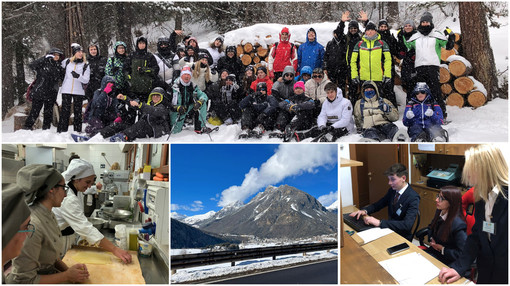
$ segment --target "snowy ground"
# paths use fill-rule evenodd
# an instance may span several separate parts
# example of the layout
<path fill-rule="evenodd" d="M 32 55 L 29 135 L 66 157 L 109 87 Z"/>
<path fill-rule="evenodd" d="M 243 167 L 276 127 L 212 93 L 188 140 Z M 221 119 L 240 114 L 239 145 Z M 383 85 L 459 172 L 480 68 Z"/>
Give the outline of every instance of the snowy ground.
<path fill-rule="evenodd" d="M 498 98 L 479 108 L 474 110 L 468 107 L 462 108 L 447 106 L 448 119 L 451 123 L 443 127 L 449 132 L 450 142 L 508 142 L 508 101 Z M 238 139 L 238 135 L 241 130 L 240 124 L 227 126 L 223 125 L 219 127 L 219 131 L 211 133 L 211 139 L 206 135 L 198 135 L 193 132 L 193 127 L 189 126 L 180 133 L 158 138 L 139 139 L 134 142 L 160 142 L 164 141 L 192 143 L 199 142 L 220 142 L 282 142 L 277 138 L 270 138 L 266 135 L 260 139 Z M 33 131 L 21 130 L 13 132 L 14 120 L 12 116 L 5 119 L 2 123 L 2 136 L 3 142 L 74 142 L 70 135 L 73 131 L 72 125 L 69 132 L 57 134 L 55 126 L 46 131 L 38 130 Z M 257 42 L 270 44 L 278 40 L 278 34 L 284 25 L 276 24 L 258 24 L 225 33 L 225 44 L 229 45 L 241 42 Z M 498 72 L 503 72 L 499 77 L 500 81 L 508 77 L 508 71 L 504 72 L 508 68 L 508 29 L 507 18 L 500 20 L 504 23 L 500 29 L 490 28 L 491 41 L 494 53 L 496 65 Z M 306 31 L 313 26 L 317 32 L 317 40 L 325 46 L 331 38 L 332 32 L 336 27 L 337 22 L 328 22 L 304 25 L 287 25 L 291 32 L 291 41 L 305 42 Z M 208 30 L 201 26 L 200 31 L 192 33 L 198 38 L 200 46 L 204 47 L 217 36 L 217 32 Z M 402 120 L 405 101 L 405 96 L 400 87 L 396 85 L 395 90 L 399 104 L 400 119 L 396 123 L 399 127 L 403 127 Z M 438 30 L 448 26 L 454 31 L 460 31 L 459 23 L 445 19 L 437 25 Z M 356 142 L 362 137 L 357 134 L 339 138 L 338 142 Z M 88 142 L 102 142 L 109 140 L 97 135 Z M 303 141 L 310 141 L 313 139 L 307 139 Z M 60 102 L 60 97 L 56 102 Z M 82 130 L 86 130 L 84 125 Z"/>
<path fill-rule="evenodd" d="M 323 251 L 306 253 L 308 255 L 298 254 L 279 256 L 274 260 L 270 257 L 236 262 L 236 265 L 232 267 L 229 263 L 225 263 L 177 270 L 176 274 L 171 274 L 171 283 L 181 283 L 190 282 L 207 278 L 224 276 L 239 273 L 249 272 L 255 270 L 266 269 L 286 265 L 315 261 L 326 259 L 331 259 L 338 258 L 338 249 L 329 252 Z"/>

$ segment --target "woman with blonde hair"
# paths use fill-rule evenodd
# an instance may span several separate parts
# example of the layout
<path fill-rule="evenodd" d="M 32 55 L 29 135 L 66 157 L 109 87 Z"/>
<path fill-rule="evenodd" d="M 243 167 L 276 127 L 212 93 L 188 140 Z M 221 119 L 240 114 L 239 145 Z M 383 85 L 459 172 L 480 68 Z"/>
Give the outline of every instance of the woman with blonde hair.
<path fill-rule="evenodd" d="M 90 78 L 90 68 L 89 68 L 86 60 L 86 56 L 81 46 L 77 44 L 72 44 L 71 47 L 72 53 L 72 57 L 63 61 L 62 66 L 65 70 L 65 77 L 62 86 L 62 109 L 57 129 L 58 133 L 69 131 L 68 130 L 72 102 L 74 101 L 74 106 L 73 110 L 74 114 L 74 131 L 81 132 L 82 128 L 82 106 L 85 95 L 85 90 Z"/>
<path fill-rule="evenodd" d="M 205 53 L 199 53 L 198 57 L 199 61 L 195 62 L 193 67 L 192 78 L 191 80 L 193 84 L 197 85 L 201 91 L 205 91 L 209 85 L 217 81 L 218 77 L 217 73 L 212 71 L 208 63 L 208 55 Z"/>
<path fill-rule="evenodd" d="M 475 259 L 477 264 L 478 278 L 476 282 L 480 284 L 508 284 L 508 166 L 501 150 L 493 145 L 479 145 L 464 152 L 466 160 L 463 171 L 463 182 L 474 187 L 475 209 L 475 223 L 472 229 L 472 234 L 468 236 L 461 255 L 456 261 L 451 264 L 451 268 L 444 267 L 439 274 L 439 280 L 443 283 L 451 283 L 456 281 L 468 270 Z"/>

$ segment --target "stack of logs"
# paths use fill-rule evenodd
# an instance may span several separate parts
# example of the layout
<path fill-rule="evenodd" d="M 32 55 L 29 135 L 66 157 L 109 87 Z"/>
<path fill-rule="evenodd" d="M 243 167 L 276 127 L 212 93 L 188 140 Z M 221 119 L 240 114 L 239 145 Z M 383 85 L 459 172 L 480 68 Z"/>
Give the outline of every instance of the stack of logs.
<path fill-rule="evenodd" d="M 269 52 L 273 46 L 273 44 L 269 45 L 256 42 L 253 44 L 249 42 L 244 43 L 242 40 L 241 43 L 237 45 L 237 54 L 240 58 L 244 66 L 252 65 L 256 68 L 263 65 L 267 65 L 269 54 Z M 266 40 L 268 40 L 272 37 L 270 35 L 266 36 Z M 297 50 L 298 46 L 295 45 Z"/>
<path fill-rule="evenodd" d="M 441 61 L 448 63 L 440 65 L 440 80 L 443 97 L 446 97 L 446 103 L 449 105 L 462 107 L 468 104 L 473 107 L 479 107 L 485 104 L 486 100 L 486 91 L 482 84 L 471 76 L 469 76 L 472 68 L 470 63 L 465 59 L 457 55 L 460 48 L 460 34 L 456 34 L 454 49 L 450 50 L 442 49 L 441 56 Z"/>

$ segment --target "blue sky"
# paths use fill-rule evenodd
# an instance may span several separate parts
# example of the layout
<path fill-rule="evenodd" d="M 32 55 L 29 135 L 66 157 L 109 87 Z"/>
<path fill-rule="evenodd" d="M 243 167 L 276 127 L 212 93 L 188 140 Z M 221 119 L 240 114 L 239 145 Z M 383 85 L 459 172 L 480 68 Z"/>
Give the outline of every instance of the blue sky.
<path fill-rule="evenodd" d="M 189 216 L 206 213 L 211 210 L 218 211 L 224 206 L 237 200 L 246 203 L 259 192 L 264 190 L 267 185 L 277 185 L 288 184 L 306 192 L 317 198 L 327 206 L 337 199 L 338 181 L 338 165 L 337 161 L 338 147 L 334 144 L 288 144 L 284 145 L 266 144 L 171 144 L 171 211 Z"/>

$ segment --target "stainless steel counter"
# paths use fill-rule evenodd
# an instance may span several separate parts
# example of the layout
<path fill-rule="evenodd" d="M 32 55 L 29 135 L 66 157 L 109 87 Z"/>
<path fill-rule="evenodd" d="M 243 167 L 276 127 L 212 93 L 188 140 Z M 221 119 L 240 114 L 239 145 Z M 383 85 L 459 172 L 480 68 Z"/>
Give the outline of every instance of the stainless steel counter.
<path fill-rule="evenodd" d="M 165 263 L 159 252 L 157 248 L 153 248 L 153 254 L 149 257 L 145 257 L 138 254 L 138 258 L 142 272 L 142 274 L 147 284 L 169 284 L 169 269 L 168 264 Z M 106 238 L 114 243 L 115 231 L 111 229 L 102 229 L 101 232 Z"/>

